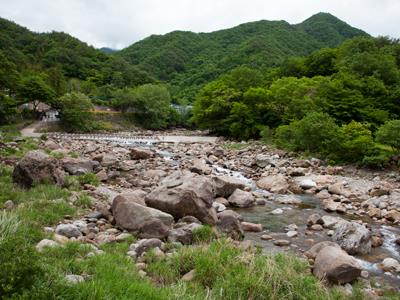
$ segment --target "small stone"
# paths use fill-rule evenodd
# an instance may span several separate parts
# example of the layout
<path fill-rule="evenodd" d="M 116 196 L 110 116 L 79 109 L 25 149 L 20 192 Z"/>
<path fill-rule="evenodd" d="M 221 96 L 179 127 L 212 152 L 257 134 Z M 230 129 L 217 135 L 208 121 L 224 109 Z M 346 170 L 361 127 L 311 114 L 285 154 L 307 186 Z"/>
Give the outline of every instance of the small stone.
<path fill-rule="evenodd" d="M 57 226 L 56 231 L 57 234 L 70 238 L 74 237 L 76 238 L 82 235 L 78 227 L 72 224 L 61 224 Z"/>
<path fill-rule="evenodd" d="M 83 276 L 79 275 L 75 275 L 71 274 L 72 275 L 66 275 L 65 277 L 66 281 L 72 284 L 76 284 L 84 281 L 85 280 Z"/>
<path fill-rule="evenodd" d="M 53 238 L 53 240 L 60 244 L 64 245 L 68 243 L 69 241 L 69 239 L 65 236 L 57 234 L 54 234 L 52 238 Z"/>
<path fill-rule="evenodd" d="M 158 260 L 160 260 L 165 258 L 165 254 L 159 247 L 155 247 L 153 250 L 153 252 L 155 256 Z"/>
<path fill-rule="evenodd" d="M 260 237 L 262 240 L 270 240 L 274 238 L 270 235 L 265 234 Z"/>
<path fill-rule="evenodd" d="M 4 209 L 8 211 L 9 211 L 15 208 L 15 205 L 13 201 L 11 200 L 7 200 L 4 204 Z"/>
<path fill-rule="evenodd" d="M 183 274 L 182 281 L 192 281 L 194 278 L 195 274 L 195 270 L 194 269 L 190 271 L 184 275 Z"/>
<path fill-rule="evenodd" d="M 138 270 L 145 270 L 147 266 L 147 264 L 142 262 L 138 262 L 140 263 L 136 263 L 135 265 Z"/>
<path fill-rule="evenodd" d="M 276 209 L 270 212 L 272 213 L 270 214 L 277 215 L 283 214 L 283 210 L 279 208 L 277 209 Z"/>
<path fill-rule="evenodd" d="M 138 255 L 137 256 L 137 252 L 132 250 L 133 251 L 128 251 L 127 254 L 128 256 L 134 259 L 136 259 Z"/>
<path fill-rule="evenodd" d="M 381 264 L 381 267 L 383 271 L 388 272 L 400 272 L 400 264 L 396 259 L 392 258 L 385 258 Z"/>
<path fill-rule="evenodd" d="M 311 226 L 315 224 L 320 224 L 321 220 L 321 216 L 318 214 L 312 214 L 312 216 L 311 214 L 307 220 L 307 226 Z"/>
<path fill-rule="evenodd" d="M 290 241 L 281 239 L 282 240 L 276 240 L 272 243 L 274 243 L 274 245 L 279 246 L 288 246 L 292 243 Z"/>
<path fill-rule="evenodd" d="M 115 241 L 118 242 L 122 242 L 130 239 L 131 237 L 132 239 L 132 235 L 129 233 L 123 233 L 119 234 L 117 237 L 116 235 Z"/>
<path fill-rule="evenodd" d="M 244 231 L 253 232 L 261 232 L 263 229 L 262 224 L 257 224 L 246 222 L 241 222 L 242 227 Z"/>
<path fill-rule="evenodd" d="M 52 240 L 46 239 L 42 239 L 36 246 L 36 248 L 38 252 L 42 252 L 45 248 L 51 248 L 59 246 L 60 245 L 56 242 Z"/>
<path fill-rule="evenodd" d="M 296 231 L 298 230 L 298 226 L 295 224 L 291 224 L 285 227 L 286 232 L 287 231 Z"/>
<path fill-rule="evenodd" d="M 145 278 L 147 275 L 148 274 L 144 271 L 143 270 L 139 270 L 138 273 L 138 274 L 141 278 Z"/>
<path fill-rule="evenodd" d="M 329 230 L 327 233 L 328 236 L 333 236 L 335 232 L 334 230 Z"/>
<path fill-rule="evenodd" d="M 362 270 L 361 273 L 361 277 L 367 279 L 369 276 L 369 272 L 365 270 Z"/>
<path fill-rule="evenodd" d="M 319 224 L 315 224 L 311 226 L 310 229 L 314 231 L 321 231 L 323 230 L 323 226 Z"/>
<path fill-rule="evenodd" d="M 290 238 L 292 238 L 297 236 L 298 234 L 298 232 L 296 231 L 289 231 L 285 234 Z"/>

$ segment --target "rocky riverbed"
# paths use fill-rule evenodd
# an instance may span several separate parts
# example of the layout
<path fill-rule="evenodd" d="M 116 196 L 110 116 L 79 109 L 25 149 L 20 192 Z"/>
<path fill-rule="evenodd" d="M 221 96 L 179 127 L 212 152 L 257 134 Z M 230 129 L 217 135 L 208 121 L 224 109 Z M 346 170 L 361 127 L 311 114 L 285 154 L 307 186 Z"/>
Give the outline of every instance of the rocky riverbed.
<path fill-rule="evenodd" d="M 100 140 L 75 140 L 60 136 L 42 142 L 41 147 L 50 150 L 50 156 L 40 151 L 31 152 L 17 164 L 14 173 L 14 180 L 22 186 L 27 187 L 42 180 L 50 180 L 57 184 L 65 184 L 65 175 L 79 175 L 91 172 L 102 182 L 100 186 L 85 185 L 85 192 L 93 198 L 96 209 L 76 220 L 66 219 L 55 228 L 45 228 L 55 232 L 55 239 L 42 241 L 37 247 L 55 246 L 76 239 L 93 245 L 93 256 L 99 251 L 97 245 L 127 239 L 132 232 L 141 239 L 131 246 L 127 254 L 142 264 L 141 255 L 150 249 L 156 249 L 156 255 L 169 255 L 164 243 L 168 241 L 175 244 L 191 244 L 194 231 L 206 224 L 212 225 L 217 235 L 225 234 L 236 240 L 245 239 L 242 243 L 260 245 L 266 252 L 285 251 L 292 252 L 309 260 L 315 275 L 335 283 L 347 283 L 358 277 L 363 281 L 364 288 L 370 295 L 379 295 L 381 286 L 388 286 L 398 290 L 400 285 L 400 176 L 398 172 L 369 171 L 348 167 L 332 167 L 317 159 L 299 159 L 282 151 L 271 149 L 261 143 L 243 144 L 217 143 L 156 143 L 145 147 L 127 143 L 119 143 Z M 77 201 L 72 195 L 71 202 Z"/>

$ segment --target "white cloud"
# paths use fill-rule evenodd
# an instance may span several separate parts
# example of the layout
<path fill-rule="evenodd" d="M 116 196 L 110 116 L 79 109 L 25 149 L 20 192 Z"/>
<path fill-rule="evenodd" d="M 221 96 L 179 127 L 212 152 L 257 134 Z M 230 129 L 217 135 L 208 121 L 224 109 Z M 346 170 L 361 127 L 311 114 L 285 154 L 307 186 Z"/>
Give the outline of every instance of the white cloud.
<path fill-rule="evenodd" d="M 176 30 L 189 30 L 199 32 L 206 32 L 235 26 L 241 23 L 263 19 L 272 20 L 285 20 L 291 23 L 298 23 L 320 11 L 329 12 L 347 22 L 354 27 L 360 28 L 373 35 L 387 35 L 400 38 L 400 0 L 394 0 L 235 0 L 97 0 L 0 0 L 0 16 L 14 21 L 32 30 L 41 32 L 54 30 L 66 32 L 97 47 L 107 46 L 115 48 L 121 48 L 152 34 L 161 34 Z"/>

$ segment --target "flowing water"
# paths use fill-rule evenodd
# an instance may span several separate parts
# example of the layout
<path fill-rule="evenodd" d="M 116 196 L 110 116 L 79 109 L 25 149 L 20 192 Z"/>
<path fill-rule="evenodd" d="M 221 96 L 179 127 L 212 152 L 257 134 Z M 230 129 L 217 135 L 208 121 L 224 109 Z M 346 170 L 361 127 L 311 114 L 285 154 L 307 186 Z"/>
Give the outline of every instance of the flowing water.
<path fill-rule="evenodd" d="M 328 215 L 349 220 L 359 219 L 359 217 L 345 214 L 329 213 L 323 210 L 320 200 L 311 195 L 294 195 L 302 202 L 297 205 L 291 205 L 281 204 L 274 200 L 279 195 L 276 195 L 273 200 L 267 201 L 266 205 L 240 209 L 235 209 L 242 216 L 244 221 L 262 224 L 266 231 L 258 233 L 246 232 L 245 239 L 251 240 L 264 249 L 264 252 L 271 253 L 286 251 L 290 252 L 301 253 L 308 250 L 314 243 L 332 240 L 324 231 L 311 231 L 307 230 L 306 221 L 311 214 Z M 361 256 L 356 256 L 362 267 L 369 272 L 370 276 L 377 281 L 395 288 L 400 291 L 400 275 L 385 273 L 380 269 L 378 264 L 384 259 L 388 257 L 394 258 L 400 261 L 400 246 L 396 244 L 395 239 L 400 236 L 400 228 L 377 224 L 370 219 L 364 217 L 363 221 L 369 223 L 372 229 L 380 232 L 383 236 L 383 245 L 379 247 L 373 248 L 370 254 Z M 215 175 L 230 175 L 242 180 L 249 187 L 254 191 L 261 194 L 268 194 L 268 192 L 257 188 L 254 181 L 245 177 L 239 172 L 232 171 L 218 166 L 213 166 Z M 271 240 L 262 240 L 261 237 L 264 234 L 272 235 L 274 239 L 285 239 L 291 241 L 291 245 L 287 247 L 281 247 L 275 246 Z M 285 227 L 291 224 L 296 224 L 298 228 L 298 236 L 293 238 L 287 237 Z M 283 210 L 283 214 L 271 214 L 271 212 L 278 208 Z"/>

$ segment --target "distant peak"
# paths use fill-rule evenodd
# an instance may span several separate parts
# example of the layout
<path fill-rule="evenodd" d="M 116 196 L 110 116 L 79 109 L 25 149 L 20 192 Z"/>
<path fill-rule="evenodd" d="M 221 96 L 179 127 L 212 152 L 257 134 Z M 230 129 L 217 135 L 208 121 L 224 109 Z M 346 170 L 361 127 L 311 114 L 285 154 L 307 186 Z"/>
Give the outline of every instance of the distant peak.
<path fill-rule="evenodd" d="M 301 23 L 318 22 L 316 21 L 335 22 L 344 22 L 332 14 L 325 12 L 320 12 L 318 13 L 313 15 Z"/>

